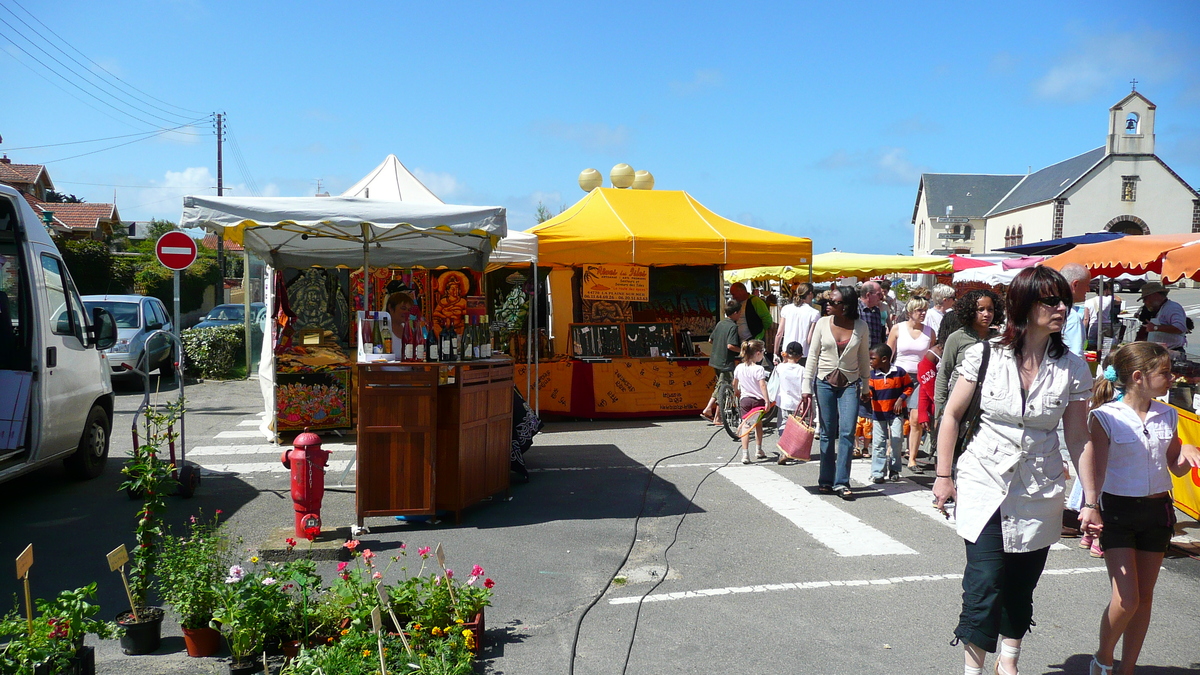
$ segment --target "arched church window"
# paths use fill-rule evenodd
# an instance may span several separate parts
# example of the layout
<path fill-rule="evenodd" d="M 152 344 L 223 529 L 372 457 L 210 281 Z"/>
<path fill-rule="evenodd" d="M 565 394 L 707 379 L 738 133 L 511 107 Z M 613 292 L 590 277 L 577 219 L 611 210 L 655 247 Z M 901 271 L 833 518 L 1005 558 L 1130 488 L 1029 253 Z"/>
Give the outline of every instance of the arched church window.
<path fill-rule="evenodd" d="M 1138 114 L 1130 112 L 1127 117 L 1125 127 L 1125 133 L 1128 134 L 1135 135 L 1139 133 L 1140 125 L 1140 120 Z"/>
<path fill-rule="evenodd" d="M 1023 244 L 1023 227 L 1019 225 L 1017 229 L 1017 232 L 1015 237 L 1017 245 Z"/>

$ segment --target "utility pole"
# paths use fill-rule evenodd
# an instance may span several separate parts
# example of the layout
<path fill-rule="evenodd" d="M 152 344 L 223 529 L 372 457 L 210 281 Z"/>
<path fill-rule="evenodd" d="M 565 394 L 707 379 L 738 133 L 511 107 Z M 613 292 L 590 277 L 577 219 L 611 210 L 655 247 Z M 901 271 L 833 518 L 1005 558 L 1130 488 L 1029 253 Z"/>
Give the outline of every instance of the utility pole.
<path fill-rule="evenodd" d="M 217 151 L 217 197 L 223 196 L 223 113 L 216 113 L 217 139 L 216 147 Z M 226 265 L 223 241 L 223 234 L 217 234 L 217 256 L 220 278 L 217 284 L 214 298 L 217 305 L 224 303 L 224 282 L 226 275 Z"/>

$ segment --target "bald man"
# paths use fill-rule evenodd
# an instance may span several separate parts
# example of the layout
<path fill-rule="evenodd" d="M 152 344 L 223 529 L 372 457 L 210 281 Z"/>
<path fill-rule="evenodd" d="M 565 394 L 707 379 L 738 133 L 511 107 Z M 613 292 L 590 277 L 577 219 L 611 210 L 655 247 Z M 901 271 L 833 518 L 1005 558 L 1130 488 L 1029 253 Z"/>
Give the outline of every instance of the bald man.
<path fill-rule="evenodd" d="M 767 331 L 775 324 L 765 301 L 760 297 L 751 295 L 743 283 L 738 282 L 730 285 L 730 294 L 735 301 L 742 305 L 741 317 L 738 321 L 739 336 L 743 341 L 751 339 L 764 340 Z"/>

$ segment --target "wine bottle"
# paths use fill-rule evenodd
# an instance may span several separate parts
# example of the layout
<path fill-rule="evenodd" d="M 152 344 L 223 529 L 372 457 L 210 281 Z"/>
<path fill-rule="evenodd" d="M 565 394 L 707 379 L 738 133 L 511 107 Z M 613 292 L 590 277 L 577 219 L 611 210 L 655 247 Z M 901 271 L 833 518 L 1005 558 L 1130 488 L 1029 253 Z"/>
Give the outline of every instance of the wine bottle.
<path fill-rule="evenodd" d="M 482 321 L 481 328 L 483 349 L 482 350 L 483 358 L 491 358 L 493 353 L 492 344 L 492 335 L 485 315 L 481 320 Z"/>
<path fill-rule="evenodd" d="M 380 321 L 378 312 L 372 312 L 373 317 L 372 324 L 372 354 L 381 354 L 383 349 L 383 338 L 380 326 L 383 321 Z"/>
<path fill-rule="evenodd" d="M 464 317 L 464 324 L 459 342 L 460 346 L 460 360 L 467 361 L 474 359 L 473 350 L 473 327 L 470 323 L 469 317 Z"/>
<path fill-rule="evenodd" d="M 450 335 L 450 352 L 452 356 L 452 360 L 462 360 L 462 357 L 460 347 L 460 337 L 458 333 L 455 329 L 453 323 L 448 326 Z"/>
<path fill-rule="evenodd" d="M 436 336 L 429 327 L 426 327 L 424 337 L 427 344 L 427 348 L 428 360 L 431 362 L 436 362 L 440 361 L 440 355 L 439 342 Z"/>
<path fill-rule="evenodd" d="M 426 330 L 425 325 L 422 319 L 418 318 L 414 335 L 415 346 L 414 357 L 417 362 L 424 362 L 427 360 L 426 341 Z"/>
<path fill-rule="evenodd" d="M 410 319 L 405 321 L 403 328 L 405 346 L 403 360 L 411 362 L 415 357 L 415 339 L 412 327 L 412 322 Z"/>
<path fill-rule="evenodd" d="M 388 325 L 385 324 L 380 327 L 380 332 L 382 336 L 382 348 L 381 353 L 386 354 L 393 354 L 393 335 L 392 331 Z M 377 316 L 377 322 L 383 324 L 382 319 Z"/>
<path fill-rule="evenodd" d="M 458 355 L 456 351 L 457 343 L 457 337 L 454 333 L 454 329 L 452 324 L 447 323 L 442 329 L 441 335 L 442 345 L 442 351 L 441 353 L 442 361 L 448 361 L 452 362 L 456 360 Z"/>
<path fill-rule="evenodd" d="M 473 356 L 475 359 L 479 359 L 483 358 L 482 333 L 481 326 L 476 317 L 472 317 L 472 342 Z"/>

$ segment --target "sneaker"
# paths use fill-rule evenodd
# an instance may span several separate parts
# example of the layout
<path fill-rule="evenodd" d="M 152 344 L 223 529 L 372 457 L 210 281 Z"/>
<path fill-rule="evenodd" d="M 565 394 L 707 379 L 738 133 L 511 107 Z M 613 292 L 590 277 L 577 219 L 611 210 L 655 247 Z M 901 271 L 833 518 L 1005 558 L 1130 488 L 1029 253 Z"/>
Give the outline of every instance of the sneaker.
<path fill-rule="evenodd" d="M 1090 535 L 1084 534 L 1080 539 L 1078 544 L 1079 548 L 1087 550 L 1087 549 L 1091 549 L 1093 542 L 1093 537 Z"/>
<path fill-rule="evenodd" d="M 881 484 L 885 482 L 886 478 L 883 476 L 873 476 L 870 481 L 874 484 Z"/>
<path fill-rule="evenodd" d="M 1098 539 L 1094 539 L 1091 543 L 1090 550 L 1090 556 L 1094 558 L 1104 558 L 1104 552 L 1099 543 Z"/>

